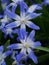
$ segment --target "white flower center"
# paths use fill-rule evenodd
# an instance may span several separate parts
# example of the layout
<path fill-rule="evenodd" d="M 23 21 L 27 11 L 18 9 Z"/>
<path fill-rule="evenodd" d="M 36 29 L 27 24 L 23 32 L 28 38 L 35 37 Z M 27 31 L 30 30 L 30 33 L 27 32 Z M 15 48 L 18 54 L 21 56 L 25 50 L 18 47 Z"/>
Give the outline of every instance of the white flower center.
<path fill-rule="evenodd" d="M 21 41 L 21 43 L 22 43 L 24 48 L 34 48 L 34 42 L 28 38 L 28 40 L 26 41 Z"/>
<path fill-rule="evenodd" d="M 24 46 L 26 48 L 30 47 L 29 46 L 28 43 L 25 43 Z"/>
<path fill-rule="evenodd" d="M 25 23 L 26 19 L 25 21 L 25 17 L 23 18 L 21 18 L 21 23 Z"/>

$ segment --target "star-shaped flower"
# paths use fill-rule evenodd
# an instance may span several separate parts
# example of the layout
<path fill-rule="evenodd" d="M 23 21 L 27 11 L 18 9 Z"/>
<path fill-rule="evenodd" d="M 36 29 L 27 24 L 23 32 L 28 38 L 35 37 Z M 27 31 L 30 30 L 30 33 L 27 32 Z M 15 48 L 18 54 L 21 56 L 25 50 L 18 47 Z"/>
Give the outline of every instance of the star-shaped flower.
<path fill-rule="evenodd" d="M 35 35 L 35 31 L 34 30 L 30 33 L 29 37 L 26 32 L 22 30 L 20 30 L 19 33 L 20 33 L 19 37 L 20 41 L 20 43 L 10 45 L 10 46 L 7 47 L 10 49 L 21 49 L 19 57 L 18 55 L 17 60 L 20 60 L 23 55 L 20 55 L 23 54 L 28 55 L 28 57 L 32 59 L 34 62 L 34 63 L 38 63 L 37 57 L 35 55 L 33 49 L 37 49 L 35 48 L 41 46 L 41 43 L 38 41 L 35 42 L 34 37 Z"/>
<path fill-rule="evenodd" d="M 1 17 L 0 21 L 1 25 L 0 24 L 0 29 L 4 28 L 6 24 L 7 24 L 12 20 L 6 15 L 5 15 Z"/>
<path fill-rule="evenodd" d="M 35 10 L 40 9 L 42 8 L 38 5 L 36 4 L 35 4 L 31 6 L 28 8 L 26 3 L 25 5 L 23 2 L 20 2 L 20 17 L 19 15 L 14 13 L 9 10 L 10 5 L 8 5 L 6 9 L 8 16 L 15 20 L 15 21 L 11 23 L 6 26 L 8 29 L 8 27 L 11 28 L 19 27 L 19 25 L 21 29 L 22 28 L 26 29 L 26 26 L 29 26 L 27 27 L 37 30 L 41 29 L 39 27 L 39 26 L 36 25 L 30 20 L 33 19 L 41 15 L 41 13 L 35 13 Z"/>
<path fill-rule="evenodd" d="M 0 30 L 4 33 L 4 37 L 6 38 L 8 34 L 12 39 L 13 37 L 12 33 L 13 34 L 16 33 L 17 30 L 16 29 L 14 30 L 11 28 L 6 28 L 6 25 L 9 24 L 9 23 L 11 19 L 6 15 L 2 18 L 4 19 L 1 19 L 0 23 L 1 22 Z"/>

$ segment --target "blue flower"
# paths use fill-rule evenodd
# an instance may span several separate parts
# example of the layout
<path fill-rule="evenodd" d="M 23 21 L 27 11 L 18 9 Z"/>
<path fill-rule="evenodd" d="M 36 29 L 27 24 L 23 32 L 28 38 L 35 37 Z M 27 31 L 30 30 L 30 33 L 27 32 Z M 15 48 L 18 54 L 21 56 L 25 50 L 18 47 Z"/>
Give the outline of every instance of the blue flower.
<path fill-rule="evenodd" d="M 20 2 L 20 17 L 19 15 L 14 13 L 9 10 L 10 6 L 9 4 L 6 9 L 8 16 L 15 20 L 15 21 L 11 23 L 6 26 L 8 29 L 8 27 L 11 28 L 19 27 L 19 25 L 21 29 L 22 28 L 26 29 L 26 26 L 29 26 L 27 27 L 37 30 L 41 29 L 39 27 L 39 26 L 36 25 L 30 20 L 33 19 L 41 15 L 41 13 L 35 13 L 35 10 L 41 9 L 41 7 L 39 5 L 35 4 L 31 6 L 28 8 L 26 2 L 24 5 L 24 2 Z"/>
<path fill-rule="evenodd" d="M 43 0 L 45 1 L 41 4 L 46 5 L 48 4 L 49 6 L 49 0 Z"/>
<path fill-rule="evenodd" d="M 1 0 L 1 4 L 3 9 L 4 10 L 8 4 L 9 4 L 10 0 Z"/>
<path fill-rule="evenodd" d="M 5 15 L 1 17 L 0 23 L 1 23 L 0 29 L 3 29 L 1 28 L 5 27 L 6 23 L 7 25 L 11 20 L 6 14 Z"/>
<path fill-rule="evenodd" d="M 2 47 L 4 46 L 0 46 L 0 65 L 6 65 L 5 58 L 11 54 L 11 51 L 7 51 L 3 53 L 4 48 Z"/>
<path fill-rule="evenodd" d="M 16 29 L 14 30 L 10 28 L 6 28 L 6 25 L 9 24 L 9 23 L 11 19 L 6 15 L 5 14 L 2 20 L 1 18 L 1 24 L 0 29 L 4 34 L 5 39 L 6 38 L 8 34 L 11 38 L 13 38 L 13 34 L 12 36 L 13 32 L 15 34 L 17 30 Z"/>
<path fill-rule="evenodd" d="M 6 15 L 4 15 L 2 19 L 1 18 L 0 22 L 5 24 L 9 23 L 11 19 Z"/>
<path fill-rule="evenodd" d="M 4 28 L 6 24 L 7 24 L 12 20 L 6 15 L 5 11 L 6 12 L 5 10 L 4 15 L 0 15 L 0 20 L 1 26 L 0 24 L 0 29 Z"/>
<path fill-rule="evenodd" d="M 9 34 L 9 37 L 13 38 L 13 34 L 17 33 L 17 29 L 14 30 L 10 28 L 6 28 L 4 23 L 0 26 L 0 30 L 4 33 L 4 38 L 6 38 Z"/>
<path fill-rule="evenodd" d="M 35 49 L 40 46 L 41 46 L 41 43 L 39 41 L 35 41 L 34 37 L 35 35 L 35 31 L 34 30 L 32 31 L 31 32 L 29 36 L 26 34 L 28 33 L 26 33 L 22 30 L 19 31 L 20 34 L 19 39 L 20 39 L 20 43 L 10 45 L 10 46 L 7 47 L 10 49 L 21 49 L 20 54 L 17 58 L 19 61 L 21 58 L 21 54 L 28 55 L 28 57 L 32 59 L 36 65 L 38 62 L 37 57 L 35 55 L 33 49 Z"/>
<path fill-rule="evenodd" d="M 5 28 L 7 27 L 1 29 L 4 34 L 4 38 L 5 38 L 9 35 L 12 39 L 13 38 L 13 34 L 15 34 L 17 30 L 14 30 L 10 28 Z"/>

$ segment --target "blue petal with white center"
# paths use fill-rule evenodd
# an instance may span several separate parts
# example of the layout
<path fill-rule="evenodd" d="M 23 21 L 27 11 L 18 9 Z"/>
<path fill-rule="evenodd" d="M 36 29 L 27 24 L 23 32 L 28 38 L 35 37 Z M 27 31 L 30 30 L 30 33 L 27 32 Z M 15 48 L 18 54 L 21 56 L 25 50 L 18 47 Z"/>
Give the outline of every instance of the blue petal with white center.
<path fill-rule="evenodd" d="M 40 28 L 40 27 L 36 25 L 32 22 L 30 21 L 25 22 L 28 23 L 26 25 L 30 28 L 37 30 L 41 29 Z"/>
<path fill-rule="evenodd" d="M 37 4 L 33 4 L 35 5 L 32 5 L 29 7 L 27 12 L 30 13 L 32 13 L 36 10 L 41 10 L 43 8 Z"/>
<path fill-rule="evenodd" d="M 4 37 L 6 38 L 8 36 L 12 38 L 13 38 L 13 34 L 17 33 L 17 30 L 14 30 L 10 28 L 8 28 L 4 25 L 3 25 L 0 27 L 3 33 L 4 33 Z"/>
<path fill-rule="evenodd" d="M 31 6 L 32 7 L 28 8 L 27 4 L 23 2 L 20 2 L 19 6 L 20 4 L 20 17 L 19 15 L 14 13 L 15 12 L 11 12 L 9 8 L 12 6 L 8 5 L 6 9 L 8 16 L 15 20 L 15 21 L 11 23 L 8 25 L 7 26 L 7 27 L 12 28 L 19 27 L 20 25 L 20 29 L 21 28 L 25 27 L 23 28 L 26 29 L 26 25 L 27 26 L 33 29 L 38 30 L 40 29 L 39 26 L 35 25 L 34 23 L 30 22 L 30 20 L 35 18 L 41 15 L 41 13 L 35 13 L 34 10 L 35 12 L 37 7 L 39 10 L 40 7 L 36 4 Z M 32 8 L 34 6 L 33 10 Z M 29 12 L 30 12 L 30 13 L 29 14 Z M 31 10 L 31 9 L 32 9 L 32 10 Z"/>
<path fill-rule="evenodd" d="M 13 44 L 7 47 L 8 49 L 17 49 L 18 50 L 18 49 L 21 49 L 20 54 L 17 56 L 17 58 L 19 60 L 19 58 L 20 58 L 20 61 L 23 56 L 22 54 L 24 54 L 24 56 L 27 55 L 26 57 L 28 56 L 30 58 L 34 61 L 35 64 L 37 64 L 38 63 L 37 57 L 35 55 L 33 51 L 33 49 L 36 49 L 36 47 L 38 47 L 41 46 L 41 43 L 39 41 L 36 41 L 31 38 L 34 38 L 35 35 L 35 31 L 34 30 L 33 31 L 31 31 L 30 35 L 28 36 L 28 34 L 23 34 L 23 31 L 21 30 L 18 31 L 22 33 L 19 33 L 18 37 L 21 37 L 19 39 L 20 40 L 20 43 L 17 43 L 17 44 Z M 19 36 L 19 35 L 21 35 Z M 25 37 L 23 38 L 23 37 Z M 26 32 L 27 33 L 27 32 Z M 21 58 L 20 58 L 21 57 Z"/>
<path fill-rule="evenodd" d="M 21 49 L 22 48 L 22 44 L 13 44 L 9 46 L 6 48 L 13 49 Z"/>

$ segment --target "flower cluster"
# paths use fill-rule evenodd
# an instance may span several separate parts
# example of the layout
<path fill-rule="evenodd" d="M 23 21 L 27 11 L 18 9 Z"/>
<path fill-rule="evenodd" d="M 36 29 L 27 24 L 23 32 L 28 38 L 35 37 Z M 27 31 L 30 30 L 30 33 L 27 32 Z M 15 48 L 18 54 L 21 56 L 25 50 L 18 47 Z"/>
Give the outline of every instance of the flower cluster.
<path fill-rule="evenodd" d="M 7 51 L 3 53 L 3 46 L 0 46 L 0 65 L 6 65 L 5 61 L 4 60 L 6 57 L 10 55 L 11 57 L 14 61 L 12 64 L 12 65 L 16 65 L 14 64 L 19 65 L 25 65 L 21 62 L 23 61 L 27 62 L 28 58 L 30 58 L 36 65 L 38 62 L 36 55 L 34 53 L 34 49 L 35 49 L 40 46 L 41 46 L 41 45 L 40 41 L 36 41 L 35 38 L 35 32 L 36 30 L 40 30 L 40 27 L 37 25 L 32 21 L 33 19 L 38 17 L 42 15 L 42 13 L 37 13 L 36 10 L 42 10 L 42 6 L 45 5 L 47 5 L 48 4 L 49 6 L 49 0 L 45 0 L 41 3 L 43 4 L 34 4 L 30 6 L 28 6 L 24 0 L 12 0 L 12 3 L 10 3 L 10 0 L 1 0 L 1 5 L 3 9 L 3 14 L 0 14 L 0 21 L 1 25 L 0 26 L 0 30 L 4 33 L 4 37 L 6 40 L 7 37 L 14 38 L 14 34 L 17 34 L 19 36 L 17 37 L 16 38 L 16 43 L 13 43 L 7 47 L 8 50 Z M 32 30 L 29 35 L 29 32 L 27 31 L 27 27 L 28 28 Z M 19 8 L 19 12 L 18 10 Z"/>

